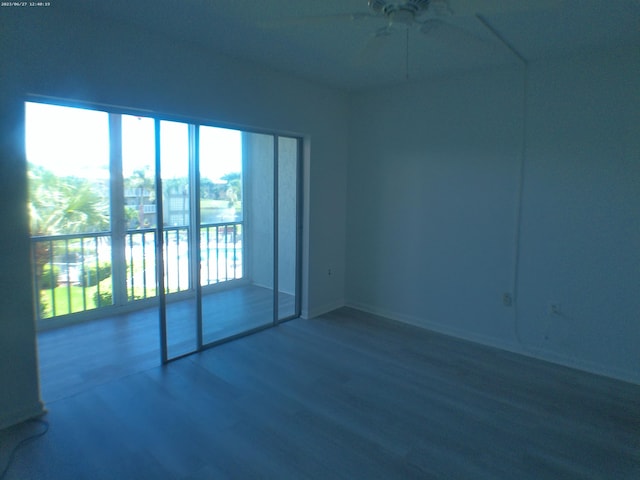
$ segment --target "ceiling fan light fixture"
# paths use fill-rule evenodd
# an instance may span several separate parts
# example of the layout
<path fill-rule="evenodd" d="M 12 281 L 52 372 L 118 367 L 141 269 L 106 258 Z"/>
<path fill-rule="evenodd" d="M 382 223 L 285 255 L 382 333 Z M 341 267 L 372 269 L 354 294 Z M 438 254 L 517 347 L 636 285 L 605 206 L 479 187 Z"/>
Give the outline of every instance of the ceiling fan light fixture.
<path fill-rule="evenodd" d="M 428 34 L 433 30 L 438 27 L 442 25 L 442 21 L 435 19 L 428 19 L 422 23 L 420 28 L 420 32 L 424 34 Z"/>
<path fill-rule="evenodd" d="M 407 26 L 411 26 L 415 20 L 415 13 L 409 10 L 402 9 L 398 9 L 389 13 L 388 17 L 391 25 L 400 24 Z"/>
<path fill-rule="evenodd" d="M 409 26 L 413 24 L 417 17 L 423 13 L 428 9 L 431 0 L 410 0 L 402 2 L 398 2 L 382 0 L 368 0 L 369 7 L 375 14 L 382 15 L 388 18 L 391 23 L 402 24 Z"/>

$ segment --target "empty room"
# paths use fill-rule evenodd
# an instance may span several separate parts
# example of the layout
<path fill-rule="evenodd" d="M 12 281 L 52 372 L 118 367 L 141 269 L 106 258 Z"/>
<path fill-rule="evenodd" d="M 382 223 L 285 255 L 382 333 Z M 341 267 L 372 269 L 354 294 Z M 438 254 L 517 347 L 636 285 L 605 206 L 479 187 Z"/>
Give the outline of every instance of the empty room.
<path fill-rule="evenodd" d="M 0 208 L 4 225 L 0 246 L 0 479 L 419 478 L 640 479 L 640 3 L 636 0 L 407 0 L 267 0 L 52 0 L 43 2 L 2 2 L 0 9 Z"/>

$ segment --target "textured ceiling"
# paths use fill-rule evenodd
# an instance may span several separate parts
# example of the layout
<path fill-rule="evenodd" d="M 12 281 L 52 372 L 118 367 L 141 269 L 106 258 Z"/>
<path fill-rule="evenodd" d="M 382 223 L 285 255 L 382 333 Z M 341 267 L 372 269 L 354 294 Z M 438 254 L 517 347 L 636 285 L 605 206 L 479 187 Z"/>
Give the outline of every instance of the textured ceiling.
<path fill-rule="evenodd" d="M 384 19 L 372 16 L 366 0 L 63 0 L 56 5 L 64 11 L 79 11 L 184 40 L 235 58 L 243 59 L 339 88 L 352 89 L 395 84 L 400 82 L 517 62 L 515 57 L 486 26 L 489 26 L 528 61 L 624 45 L 640 45 L 640 0 L 449 0 L 450 13 L 442 15 L 442 0 L 432 0 L 432 8 L 420 19 L 435 18 L 443 22 L 424 34 L 415 23 L 408 31 L 402 24 L 378 41 L 372 40 L 376 31 L 388 24 Z M 352 18 L 351 14 L 366 14 L 361 18 Z"/>

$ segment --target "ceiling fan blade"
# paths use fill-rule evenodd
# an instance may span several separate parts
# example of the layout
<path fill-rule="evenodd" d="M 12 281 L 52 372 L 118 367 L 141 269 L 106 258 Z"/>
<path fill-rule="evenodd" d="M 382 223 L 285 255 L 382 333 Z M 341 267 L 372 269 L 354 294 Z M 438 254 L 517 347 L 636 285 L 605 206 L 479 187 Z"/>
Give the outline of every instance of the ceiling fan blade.
<path fill-rule="evenodd" d="M 420 32 L 430 38 L 430 40 L 440 43 L 453 46 L 454 45 L 464 44 L 469 45 L 473 44 L 477 47 L 486 47 L 484 48 L 494 47 L 494 42 L 481 37 L 463 28 L 448 22 L 438 19 L 432 18 L 421 23 Z"/>
<path fill-rule="evenodd" d="M 379 29 L 372 35 L 369 38 L 363 49 L 359 53 L 354 62 L 356 66 L 365 66 L 373 63 L 386 43 L 388 39 L 392 34 L 393 30 L 390 26 L 386 26 Z"/>
<path fill-rule="evenodd" d="M 265 28 L 284 28 L 294 26 L 329 25 L 337 21 L 345 21 L 358 22 L 375 16 L 368 13 L 360 12 L 355 12 L 353 13 L 321 15 L 292 17 L 284 17 L 261 21 L 260 25 Z"/>
<path fill-rule="evenodd" d="M 457 16 L 473 16 L 477 14 L 485 14 L 490 15 L 506 13 L 530 12 L 536 10 L 546 10 L 560 8 L 567 0 L 538 0 L 534 1 L 522 0 L 432 0 L 430 8 L 435 13 L 440 13 L 448 10 L 449 14 Z"/>
<path fill-rule="evenodd" d="M 433 18 L 430 18 L 423 22 L 420 28 L 420 32 L 427 35 L 444 27 L 446 27 L 447 24 L 441 20 Z"/>

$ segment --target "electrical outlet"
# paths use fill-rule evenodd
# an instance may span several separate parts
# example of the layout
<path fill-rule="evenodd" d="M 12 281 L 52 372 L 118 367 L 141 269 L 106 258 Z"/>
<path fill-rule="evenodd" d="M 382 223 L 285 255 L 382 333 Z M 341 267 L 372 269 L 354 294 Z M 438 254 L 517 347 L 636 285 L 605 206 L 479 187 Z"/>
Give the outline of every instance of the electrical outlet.
<path fill-rule="evenodd" d="M 561 315 L 562 311 L 561 310 L 561 305 L 558 303 L 550 303 L 548 308 L 549 314 L 556 315 Z"/>
<path fill-rule="evenodd" d="M 328 276 L 332 276 L 332 270 L 330 267 L 327 272 Z"/>
<path fill-rule="evenodd" d="M 508 307 L 512 306 L 513 300 L 511 294 L 507 292 L 504 292 L 502 298 L 503 305 Z"/>

